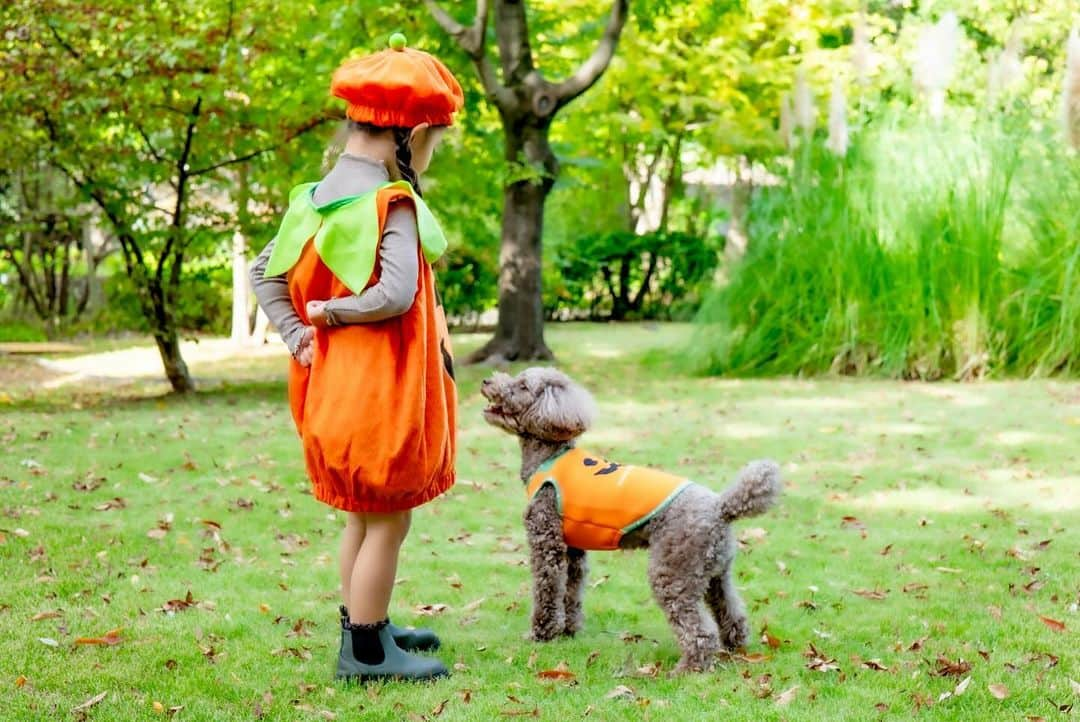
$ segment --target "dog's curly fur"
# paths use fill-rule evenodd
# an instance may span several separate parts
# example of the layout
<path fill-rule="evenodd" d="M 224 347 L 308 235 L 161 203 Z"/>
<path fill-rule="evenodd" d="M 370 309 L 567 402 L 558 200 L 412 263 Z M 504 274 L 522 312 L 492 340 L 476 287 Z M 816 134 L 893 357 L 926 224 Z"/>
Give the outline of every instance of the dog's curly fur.
<path fill-rule="evenodd" d="M 750 633 L 746 613 L 730 574 L 737 545 L 729 524 L 735 520 L 765 512 L 775 501 L 781 486 L 778 465 L 768 460 L 747 464 L 734 485 L 721 494 L 694 483 L 650 521 L 622 538 L 620 548 L 649 548 L 648 580 L 674 632 L 682 654 L 675 671 L 706 670 L 719 650 L 745 647 Z M 514 377 L 499 373 L 482 383 L 482 393 L 490 404 L 483 414 L 489 423 L 519 437 L 522 450 L 521 478 L 526 483 L 544 461 L 573 446 L 576 438 L 590 426 L 596 413 L 591 395 L 561 372 L 550 368 L 531 368 Z M 566 546 L 555 491 L 546 485 L 531 500 L 524 515 L 533 579 L 532 639 L 543 641 L 577 633 L 583 625 L 582 602 L 586 572 L 586 551 Z"/>

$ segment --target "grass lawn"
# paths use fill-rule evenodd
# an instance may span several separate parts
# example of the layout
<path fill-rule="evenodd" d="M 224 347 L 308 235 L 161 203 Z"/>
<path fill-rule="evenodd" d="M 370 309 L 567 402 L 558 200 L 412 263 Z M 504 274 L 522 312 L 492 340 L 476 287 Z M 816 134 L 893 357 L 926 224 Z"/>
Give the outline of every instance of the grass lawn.
<path fill-rule="evenodd" d="M 435 685 L 346 686 L 331 679 L 337 651 L 337 516 L 310 498 L 284 396 L 284 357 L 193 370 L 241 381 L 186 399 L 121 399 L 61 390 L 31 393 L 34 377 L 1 365 L 0 430 L 0 716 L 5 720 L 154 720 L 174 714 L 180 720 L 490 720 L 505 719 L 692 720 L 1065 719 L 1080 690 L 1080 484 L 1080 384 L 1052 382 L 923 385 L 842 380 L 747 381 L 689 378 L 673 373 L 654 350 L 677 348 L 689 331 L 679 326 L 561 326 L 548 333 L 564 367 L 596 392 L 602 416 L 585 443 L 618 461 L 658 465 L 721 489 L 747 459 L 773 456 L 786 470 L 785 494 L 777 510 L 739 525 L 743 548 L 735 566 L 755 634 L 750 649 L 707 674 L 669 678 L 678 651 L 645 581 L 643 553 L 593 554 L 583 634 L 544 646 L 527 642 L 529 592 L 516 442 L 483 424 L 478 386 L 485 369 L 461 368 L 460 482 L 448 495 L 417 511 L 403 558 L 391 614 L 398 623 L 432 626 L 445 640 L 441 656 L 456 673 Z M 72 709 L 105 693 L 104 699 L 80 712 Z M 459 354 L 480 337 L 461 337 Z"/>

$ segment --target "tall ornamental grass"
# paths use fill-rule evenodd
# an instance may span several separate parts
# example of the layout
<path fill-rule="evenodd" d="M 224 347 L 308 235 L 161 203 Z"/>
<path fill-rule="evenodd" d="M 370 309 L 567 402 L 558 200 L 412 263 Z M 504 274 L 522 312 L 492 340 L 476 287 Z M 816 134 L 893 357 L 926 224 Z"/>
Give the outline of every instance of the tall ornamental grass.
<path fill-rule="evenodd" d="M 700 335 L 691 352 L 699 369 L 707 373 L 750 375 L 839 373 L 914 379 L 977 378 L 989 375 L 1076 375 L 1080 370 L 1080 158 L 1064 150 L 1052 130 L 1033 132 L 1031 124 L 1001 117 L 979 121 L 891 120 L 865 128 L 853 139 L 846 157 L 838 157 L 814 141 L 799 146 L 785 185 L 760 190 L 751 209 L 751 249 L 732 271 L 730 281 L 711 292 L 699 315 Z"/>

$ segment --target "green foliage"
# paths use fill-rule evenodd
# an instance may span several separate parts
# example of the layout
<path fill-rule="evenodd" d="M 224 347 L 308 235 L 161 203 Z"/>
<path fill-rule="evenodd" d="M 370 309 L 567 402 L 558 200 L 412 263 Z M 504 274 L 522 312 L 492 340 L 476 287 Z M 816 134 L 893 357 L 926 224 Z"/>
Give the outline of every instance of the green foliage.
<path fill-rule="evenodd" d="M 753 243 L 748 257 L 734 270 L 731 282 L 712 293 L 701 313 L 706 341 L 697 347 L 697 362 L 705 372 L 721 374 L 811 374 L 829 372 L 923 379 L 980 377 L 984 375 L 1074 373 L 1080 369 L 1080 296 L 1075 292 L 1080 241 L 1075 228 L 1080 199 L 1080 176 L 1074 166 L 1041 150 L 1053 142 L 1049 134 L 1032 136 L 1026 125 L 993 120 L 967 123 L 955 119 L 943 125 L 918 120 L 879 124 L 859 136 L 846 161 L 839 161 L 815 143 L 804 145 L 784 185 L 760 192 L 751 211 Z M 1051 190 L 1046 194 L 1022 191 L 1034 187 Z"/>
<path fill-rule="evenodd" d="M 172 306 L 178 332 L 194 334 L 228 335 L 231 322 L 231 295 L 232 273 L 231 266 L 200 264 L 185 270 Z M 130 278 L 122 273 L 114 273 L 104 279 L 103 289 L 107 302 L 84 322 L 75 325 L 72 330 L 89 332 L 98 335 L 120 332 L 133 332 L 148 333 L 153 330 L 139 308 L 136 289 Z"/>
<path fill-rule="evenodd" d="M 40 323 L 34 323 L 14 318 L 0 317 L 0 343 L 7 342 L 39 342 L 47 340 L 48 336 Z"/>
<path fill-rule="evenodd" d="M 559 246 L 553 265 L 557 274 L 546 287 L 545 308 L 550 316 L 577 316 L 584 312 L 591 318 L 609 318 L 613 320 L 682 318 L 693 312 L 718 263 L 719 242 L 680 232 L 655 232 L 639 235 L 624 231 L 588 235 Z"/>

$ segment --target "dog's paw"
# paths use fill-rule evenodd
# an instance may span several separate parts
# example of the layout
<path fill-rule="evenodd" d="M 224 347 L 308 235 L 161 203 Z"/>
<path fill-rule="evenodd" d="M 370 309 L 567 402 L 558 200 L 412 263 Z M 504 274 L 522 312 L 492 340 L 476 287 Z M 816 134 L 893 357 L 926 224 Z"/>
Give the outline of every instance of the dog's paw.
<path fill-rule="evenodd" d="M 748 621 L 745 617 L 740 617 L 727 620 L 721 629 L 721 637 L 724 647 L 728 650 L 737 650 L 745 647 L 749 641 L 750 631 Z"/>
<path fill-rule="evenodd" d="M 528 640 L 536 642 L 547 642 L 553 640 L 562 635 L 562 630 L 552 627 L 538 628 L 540 629 L 534 628 L 528 636 Z"/>

